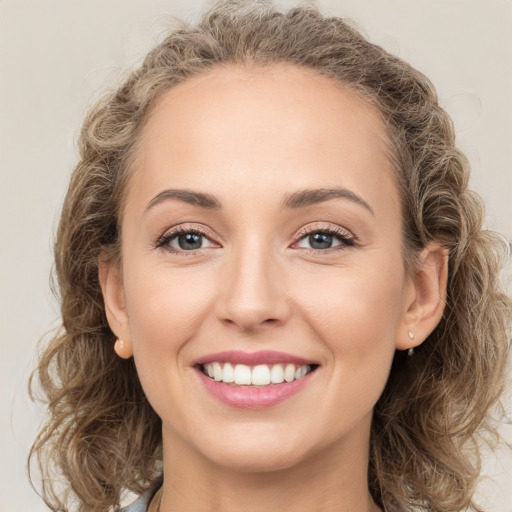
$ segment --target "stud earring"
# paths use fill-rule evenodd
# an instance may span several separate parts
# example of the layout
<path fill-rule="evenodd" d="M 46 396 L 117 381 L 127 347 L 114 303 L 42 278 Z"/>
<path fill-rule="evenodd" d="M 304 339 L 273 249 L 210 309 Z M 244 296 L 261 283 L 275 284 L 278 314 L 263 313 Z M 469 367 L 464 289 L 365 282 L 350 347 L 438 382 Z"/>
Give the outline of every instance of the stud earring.
<path fill-rule="evenodd" d="M 408 331 L 408 337 L 412 340 L 414 340 L 414 333 L 412 331 Z M 412 347 L 408 349 L 408 356 L 412 356 L 414 353 L 414 348 Z"/>
<path fill-rule="evenodd" d="M 118 338 L 115 343 L 114 345 L 114 349 L 116 353 L 120 358 L 125 359 L 129 359 L 133 354 L 132 348 L 130 343 L 128 343 L 123 340 Z"/>

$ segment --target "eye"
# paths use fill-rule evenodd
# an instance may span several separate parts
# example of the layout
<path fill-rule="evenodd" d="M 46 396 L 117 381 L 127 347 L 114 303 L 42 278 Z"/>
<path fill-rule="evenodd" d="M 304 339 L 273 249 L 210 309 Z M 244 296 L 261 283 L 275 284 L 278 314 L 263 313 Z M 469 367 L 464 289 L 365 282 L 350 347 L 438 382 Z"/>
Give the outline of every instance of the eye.
<path fill-rule="evenodd" d="M 347 247 L 351 247 L 355 245 L 355 237 L 347 231 L 338 227 L 316 227 L 312 228 L 306 228 L 299 233 L 300 238 L 299 241 L 294 244 L 296 247 L 318 251 L 325 251 L 331 249 L 336 250 L 340 250 Z"/>
<path fill-rule="evenodd" d="M 205 232 L 197 228 L 192 229 L 192 228 L 179 227 L 168 232 L 159 239 L 156 245 L 157 248 L 163 248 L 171 252 L 177 253 L 180 252 L 192 252 L 201 249 L 214 247 L 218 247 L 218 245 L 211 241 Z"/>

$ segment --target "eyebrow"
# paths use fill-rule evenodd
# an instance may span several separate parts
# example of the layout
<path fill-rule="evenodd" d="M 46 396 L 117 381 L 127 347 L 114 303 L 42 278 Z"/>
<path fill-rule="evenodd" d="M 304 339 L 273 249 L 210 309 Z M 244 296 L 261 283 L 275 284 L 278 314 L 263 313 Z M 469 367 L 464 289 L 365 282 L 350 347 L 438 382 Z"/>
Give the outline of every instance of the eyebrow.
<path fill-rule="evenodd" d="M 335 188 L 308 189 L 295 192 L 286 196 L 281 204 L 283 209 L 297 209 L 306 207 L 334 199 L 344 199 L 352 202 L 364 207 L 373 215 L 375 215 L 371 206 L 359 196 L 353 192 L 344 188 L 339 187 Z M 172 199 L 178 200 L 188 204 L 209 210 L 218 210 L 222 208 L 222 204 L 216 197 L 211 194 L 183 189 L 166 189 L 155 196 L 147 205 L 145 211 L 146 211 L 165 201 Z"/>
<path fill-rule="evenodd" d="M 345 199 L 364 207 L 366 209 L 373 215 L 375 215 L 371 206 L 359 196 L 353 192 L 347 189 L 339 187 L 334 188 L 308 189 L 290 194 L 284 200 L 282 205 L 284 209 L 293 209 L 302 208 L 334 199 Z"/>
<path fill-rule="evenodd" d="M 155 196 L 147 205 L 145 211 L 146 211 L 167 200 L 174 199 L 196 206 L 206 209 L 215 210 L 221 209 L 222 206 L 219 200 L 210 194 L 181 189 L 166 189 Z"/>

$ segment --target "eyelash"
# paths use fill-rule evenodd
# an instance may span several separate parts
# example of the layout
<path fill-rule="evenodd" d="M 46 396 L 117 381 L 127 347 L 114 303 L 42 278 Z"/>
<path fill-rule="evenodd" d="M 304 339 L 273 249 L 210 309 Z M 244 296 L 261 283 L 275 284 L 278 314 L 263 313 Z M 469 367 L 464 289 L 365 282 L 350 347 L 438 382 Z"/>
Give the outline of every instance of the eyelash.
<path fill-rule="evenodd" d="M 330 253 L 336 251 L 349 249 L 357 245 L 357 241 L 356 237 L 345 230 L 337 227 L 319 226 L 304 228 L 299 231 L 297 238 L 291 246 L 295 245 L 308 236 L 315 234 L 326 234 L 335 237 L 342 242 L 338 245 L 325 249 L 301 248 L 305 251 L 317 255 L 320 253 Z M 205 237 L 211 241 L 208 233 L 204 230 L 197 227 L 191 228 L 180 226 L 176 228 L 160 237 L 155 244 L 155 248 L 161 248 L 171 253 L 181 255 L 194 255 L 200 249 L 187 251 L 188 250 L 176 250 L 169 245 L 171 241 L 181 235 L 186 234 L 194 234 Z"/>
<path fill-rule="evenodd" d="M 326 234 L 334 237 L 340 240 L 341 244 L 325 249 L 303 248 L 301 249 L 311 254 L 315 254 L 316 255 L 320 253 L 324 254 L 352 248 L 356 246 L 356 237 L 343 228 L 337 227 L 316 225 L 303 228 L 299 231 L 297 240 L 292 244 L 295 245 L 308 236 L 315 234 Z"/>
<path fill-rule="evenodd" d="M 190 228 L 184 226 L 180 226 L 176 228 L 165 234 L 158 239 L 155 245 L 156 248 L 162 248 L 169 252 L 174 254 L 185 255 L 194 255 L 196 252 L 196 250 L 189 251 L 181 250 L 177 250 L 171 247 L 170 244 L 171 241 L 181 235 L 186 234 L 195 234 L 210 239 L 206 231 L 198 227 Z"/>

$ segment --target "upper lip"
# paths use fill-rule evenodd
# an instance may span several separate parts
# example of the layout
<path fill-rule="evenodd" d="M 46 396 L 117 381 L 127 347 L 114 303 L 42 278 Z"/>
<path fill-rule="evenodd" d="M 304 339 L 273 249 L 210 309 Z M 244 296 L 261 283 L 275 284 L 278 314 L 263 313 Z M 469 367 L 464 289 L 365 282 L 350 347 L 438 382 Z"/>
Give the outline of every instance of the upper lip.
<path fill-rule="evenodd" d="M 266 350 L 266 351 L 251 352 L 235 351 L 226 351 L 205 355 L 194 362 L 193 365 L 202 365 L 214 362 L 228 362 L 234 364 L 243 364 L 249 366 L 255 366 L 261 364 L 269 364 L 288 363 L 304 365 L 318 364 L 314 361 L 283 352 L 273 351 Z"/>

